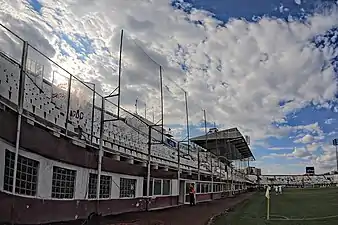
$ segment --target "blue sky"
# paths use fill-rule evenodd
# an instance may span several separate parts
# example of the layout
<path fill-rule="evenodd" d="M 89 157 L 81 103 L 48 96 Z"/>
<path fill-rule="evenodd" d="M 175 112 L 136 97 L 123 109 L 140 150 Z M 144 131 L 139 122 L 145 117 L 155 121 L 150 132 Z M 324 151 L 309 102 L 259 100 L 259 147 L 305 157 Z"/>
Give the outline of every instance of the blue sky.
<path fill-rule="evenodd" d="M 338 131 L 337 126 L 338 120 L 337 116 L 338 110 L 337 101 L 334 99 L 326 103 L 307 102 L 303 108 L 294 110 L 285 114 L 284 121 L 271 121 L 272 126 L 279 129 L 280 135 L 268 135 L 264 138 L 256 140 L 251 146 L 258 162 L 252 164 L 264 168 L 266 173 L 274 172 L 279 173 L 303 173 L 306 165 L 311 166 L 314 158 L 318 157 L 327 150 Z M 166 3 L 173 8 L 183 12 L 187 15 L 191 14 L 194 10 L 204 10 L 210 13 L 213 18 L 222 21 L 224 28 L 232 20 L 244 19 L 251 24 L 258 23 L 261 17 L 274 19 L 278 18 L 288 23 L 294 21 L 304 21 L 316 13 L 330 10 L 335 1 L 293 0 L 259 0 L 255 1 L 249 0 L 173 0 Z M 84 31 L 73 32 L 77 29 L 63 30 L 53 33 L 60 39 L 55 43 L 63 56 L 71 57 L 70 51 L 75 52 L 75 57 L 85 64 L 86 60 L 99 53 L 100 49 L 94 47 L 94 38 Z M 338 33 L 338 22 L 335 27 L 310 38 L 307 42 L 318 49 L 328 49 L 332 52 L 337 51 Z M 43 2 L 38 0 L 27 1 L 31 10 L 35 11 L 37 16 L 42 18 Z M 337 73 L 338 69 L 338 54 L 320 66 L 324 69 L 329 65 L 333 65 Z M 190 135 L 193 136 L 202 134 L 203 123 L 190 126 Z M 294 103 L 294 99 L 285 97 L 277 106 L 282 110 L 288 107 Z M 185 125 L 173 124 L 169 126 L 175 130 L 180 130 L 180 138 L 185 138 Z M 187 59 L 178 64 L 183 71 L 190 71 L 192 66 L 187 65 Z M 184 44 L 178 43 L 177 52 L 188 52 Z M 61 11 L 56 7 L 55 20 L 60 22 Z M 228 124 L 219 122 L 218 127 L 226 127 L 233 126 Z M 208 119 L 208 128 L 213 127 L 214 121 Z M 191 23 L 202 24 L 202 21 L 192 21 L 188 17 L 184 20 L 190 20 Z M 199 67 L 202 72 L 206 72 L 210 68 L 206 66 L 203 70 Z M 277 166 L 281 167 L 275 171 L 269 170 Z M 324 167 L 321 171 L 331 169 L 328 167 Z M 212 57 L 206 56 L 209 62 Z M 53 28 L 48 21 L 47 26 Z M 224 63 L 221 68 L 227 68 Z M 294 148 L 301 149 L 295 152 Z"/>
<path fill-rule="evenodd" d="M 226 24 L 230 18 L 244 18 L 248 21 L 254 22 L 258 18 L 263 16 L 280 18 L 284 20 L 290 20 L 290 15 L 295 20 L 302 20 L 310 14 L 313 14 L 314 10 L 318 11 L 318 6 L 325 10 L 328 1 L 315 1 L 305 0 L 301 1 L 287 0 L 260 0 L 256 1 L 244 0 L 230 1 L 208 0 L 185 0 L 183 5 L 181 1 L 173 1 L 172 5 L 177 8 L 182 9 L 189 13 L 192 8 L 202 9 L 211 12 L 214 17 L 222 21 Z M 275 123 L 276 126 L 292 126 L 305 125 L 317 123 L 324 133 L 322 138 L 321 143 L 331 144 L 333 138 L 337 137 L 338 130 L 337 111 L 337 103 L 331 102 L 330 108 L 319 108 L 314 105 L 310 105 L 298 111 L 288 114 L 284 123 Z M 285 158 L 271 158 L 263 159 L 266 155 L 277 153 L 281 155 L 286 154 L 290 154 L 296 148 L 304 147 L 304 143 L 294 143 L 301 135 L 311 134 L 310 130 L 309 132 L 292 132 L 280 138 L 268 138 L 264 140 L 264 146 L 256 145 L 252 146 L 255 156 L 259 162 L 256 166 L 264 166 L 265 165 L 272 166 L 276 164 L 285 165 L 286 168 L 290 162 L 295 165 L 303 160 L 299 159 L 291 159 L 285 160 Z M 336 28 L 328 31 L 312 39 L 319 49 L 325 45 L 331 45 L 338 48 L 338 33 Z M 192 127 L 191 136 L 199 135 L 203 132 Z M 335 65 L 336 71 L 338 71 L 338 57 L 334 57 L 331 63 Z M 303 166 L 305 171 L 306 164 L 302 164 L 293 171 L 300 171 Z M 319 147 L 313 154 L 319 153 L 323 150 Z M 281 108 L 290 101 L 280 103 Z M 213 123 L 208 123 L 209 127 L 213 127 Z M 312 166 L 311 162 L 307 161 L 308 166 Z"/>
<path fill-rule="evenodd" d="M 91 54 L 95 53 L 95 51 L 92 46 L 92 40 L 90 39 L 86 36 L 81 35 L 77 33 L 65 33 L 61 32 L 55 34 L 62 40 L 68 44 L 77 54 L 78 59 L 84 61 L 89 54 Z M 41 15 L 41 11 L 43 7 L 43 5 L 42 1 L 38 0 L 27 0 L 27 2 L 30 6 L 32 10 L 33 10 L 40 15 Z M 69 56 L 69 54 L 61 47 L 61 43 L 59 43 L 59 45 L 61 49 L 62 54 Z"/>

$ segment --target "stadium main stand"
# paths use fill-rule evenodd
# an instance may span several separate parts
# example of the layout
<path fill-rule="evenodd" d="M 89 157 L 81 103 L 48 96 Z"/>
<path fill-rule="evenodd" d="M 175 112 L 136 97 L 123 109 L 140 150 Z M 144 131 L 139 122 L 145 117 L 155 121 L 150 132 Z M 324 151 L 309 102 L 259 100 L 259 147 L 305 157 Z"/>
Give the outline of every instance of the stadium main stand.
<path fill-rule="evenodd" d="M 115 105 L 96 92 L 92 85 L 81 80 L 69 73 L 19 37 L 15 36 L 22 45 L 23 49 L 21 61 L 13 57 L 7 52 L 0 52 L 0 210 L 0 222 L 18 224 L 36 224 L 83 219 L 94 213 L 105 216 L 131 212 L 141 212 L 189 204 L 189 185 L 195 184 L 197 204 L 243 194 L 255 183 L 243 172 L 243 168 L 253 156 L 248 144 L 242 134 L 235 128 L 219 131 L 217 139 L 213 133 L 191 139 L 189 143 L 182 143 L 172 138 L 161 128 L 139 115 L 121 109 L 121 114 L 117 116 Z M 36 55 L 43 59 L 44 65 L 39 61 L 29 58 L 28 55 Z M 204 146 L 207 140 L 209 146 Z"/>

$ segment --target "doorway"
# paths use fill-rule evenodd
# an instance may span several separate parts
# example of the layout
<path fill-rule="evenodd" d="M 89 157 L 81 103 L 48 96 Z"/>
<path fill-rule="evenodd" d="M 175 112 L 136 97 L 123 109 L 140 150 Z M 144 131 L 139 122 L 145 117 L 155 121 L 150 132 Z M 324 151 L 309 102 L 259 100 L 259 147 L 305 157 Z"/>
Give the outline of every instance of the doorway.
<path fill-rule="evenodd" d="M 184 180 L 180 180 L 179 183 L 179 202 L 177 203 L 181 204 L 184 204 L 185 202 L 185 182 Z"/>
<path fill-rule="evenodd" d="M 185 183 L 185 191 L 184 189 L 185 193 L 185 204 L 190 204 L 190 200 L 189 193 L 190 185 L 193 184 L 196 189 L 196 184 L 195 182 L 187 181 Z"/>

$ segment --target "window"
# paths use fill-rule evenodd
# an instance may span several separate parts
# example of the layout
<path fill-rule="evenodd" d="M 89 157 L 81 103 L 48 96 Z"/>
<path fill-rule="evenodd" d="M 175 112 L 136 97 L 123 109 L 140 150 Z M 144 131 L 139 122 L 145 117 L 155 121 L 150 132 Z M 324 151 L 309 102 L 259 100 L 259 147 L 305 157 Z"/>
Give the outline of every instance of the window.
<path fill-rule="evenodd" d="M 200 186 L 201 188 L 201 183 L 196 183 L 196 193 L 201 193 L 201 189 Z"/>
<path fill-rule="evenodd" d="M 129 197 L 135 197 L 136 181 L 136 179 L 134 179 L 120 178 L 120 198 Z"/>
<path fill-rule="evenodd" d="M 66 199 L 70 199 L 74 197 L 75 188 L 76 174 L 76 170 L 72 170 L 59 167 L 53 165 L 52 189 L 52 198 Z"/>
<path fill-rule="evenodd" d="M 111 176 L 109 176 L 101 175 L 100 184 L 100 198 L 109 198 L 110 196 L 111 188 L 111 184 L 112 180 Z M 97 197 L 96 194 L 97 189 L 97 185 L 98 175 L 96 174 L 91 173 L 89 174 L 88 193 L 88 198 L 92 199 Z"/>
<path fill-rule="evenodd" d="M 205 193 L 206 192 L 205 189 L 205 184 L 203 183 L 201 183 L 201 193 Z"/>
<path fill-rule="evenodd" d="M 154 180 L 154 195 L 161 195 L 162 193 L 162 180 Z"/>
<path fill-rule="evenodd" d="M 171 193 L 171 180 L 163 180 L 163 190 L 162 194 L 165 195 L 170 195 Z"/>
<path fill-rule="evenodd" d="M 144 179 L 143 184 L 143 196 L 147 196 L 147 179 Z M 150 186 L 149 195 L 152 196 L 153 194 L 153 179 L 150 179 Z"/>
<path fill-rule="evenodd" d="M 16 183 L 15 192 L 19 194 L 34 196 L 36 195 L 38 182 L 38 174 L 39 162 L 20 155 L 18 155 L 17 170 Z M 13 188 L 14 166 L 15 162 L 15 153 L 14 153 L 6 149 L 5 156 L 5 163 L 4 186 L 4 190 L 12 192 Z"/>

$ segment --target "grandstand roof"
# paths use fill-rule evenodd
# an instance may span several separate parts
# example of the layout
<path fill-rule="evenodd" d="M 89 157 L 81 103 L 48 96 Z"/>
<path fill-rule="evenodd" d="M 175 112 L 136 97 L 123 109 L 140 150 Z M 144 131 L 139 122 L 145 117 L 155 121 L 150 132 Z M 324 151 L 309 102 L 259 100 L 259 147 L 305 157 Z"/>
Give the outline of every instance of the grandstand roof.
<path fill-rule="evenodd" d="M 250 159 L 254 160 L 254 157 L 251 151 L 247 142 L 244 137 L 237 128 L 228 129 L 211 133 L 204 135 L 192 138 L 189 140 L 212 152 L 216 153 L 217 155 L 221 155 L 226 157 L 230 160 L 245 159 Z M 231 146 L 236 148 L 241 155 L 237 155 L 232 153 Z M 230 149 L 228 143 L 231 144 Z"/>

